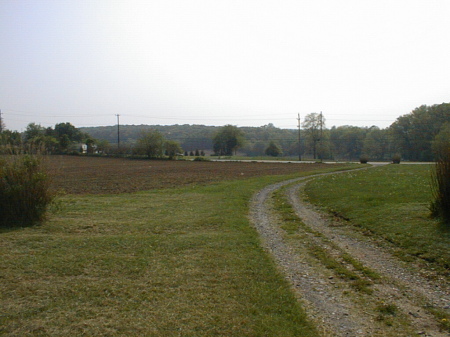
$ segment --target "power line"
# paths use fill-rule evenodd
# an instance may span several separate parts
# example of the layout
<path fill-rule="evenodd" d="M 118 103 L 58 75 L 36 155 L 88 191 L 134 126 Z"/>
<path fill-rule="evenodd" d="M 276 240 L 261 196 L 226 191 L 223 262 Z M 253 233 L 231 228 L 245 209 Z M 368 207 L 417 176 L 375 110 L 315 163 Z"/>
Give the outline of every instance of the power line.
<path fill-rule="evenodd" d="M 42 118 L 80 118 L 78 117 L 86 118 L 88 117 L 93 118 L 110 116 L 110 114 L 98 114 L 94 113 L 88 114 L 78 114 L 74 115 L 62 114 L 41 114 L 38 112 L 33 112 L 21 110 L 7 109 L 3 109 L 3 115 L 28 116 L 34 116 Z M 152 116 L 136 114 L 121 114 L 124 116 L 150 119 L 171 120 L 201 120 L 224 121 L 229 120 L 229 118 L 199 117 L 187 117 L 189 118 Z M 292 120 L 292 117 L 279 117 L 282 116 L 286 116 L 289 114 L 281 114 L 277 113 L 275 118 L 274 115 L 244 115 L 240 118 L 232 118 L 236 121 L 252 121 L 256 119 L 268 121 L 275 120 Z M 328 114 L 327 116 L 328 121 L 353 121 L 357 122 L 366 121 L 391 121 L 391 119 L 372 119 L 332 118 L 333 114 Z M 337 114 L 333 116 L 347 116 L 343 114 Z M 260 117 L 269 117 L 262 119 Z"/>

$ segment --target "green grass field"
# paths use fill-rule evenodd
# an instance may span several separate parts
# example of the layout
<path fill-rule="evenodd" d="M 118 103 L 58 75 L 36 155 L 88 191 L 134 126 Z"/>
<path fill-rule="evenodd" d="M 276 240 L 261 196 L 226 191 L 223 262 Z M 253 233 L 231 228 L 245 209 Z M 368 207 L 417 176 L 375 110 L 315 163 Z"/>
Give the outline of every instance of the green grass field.
<path fill-rule="evenodd" d="M 65 195 L 60 201 L 61 209 L 52 215 L 47 223 L 36 227 L 1 231 L 1 266 L 0 335 L 11 336 L 65 336 L 69 335 L 110 336 L 317 336 L 316 329 L 307 319 L 285 280 L 277 271 L 274 263 L 262 249 L 257 233 L 249 224 L 247 216 L 249 200 L 254 192 L 284 177 L 266 177 L 240 181 L 222 182 L 212 185 L 114 195 Z"/>
<path fill-rule="evenodd" d="M 310 201 L 322 207 L 335 215 L 348 220 L 353 224 L 374 235 L 382 237 L 398 247 L 397 254 L 407 260 L 412 257 L 419 257 L 432 274 L 436 271 L 440 274 L 449 277 L 450 273 L 450 231 L 441 226 L 436 220 L 430 218 L 429 204 L 432 199 L 430 174 L 432 165 L 387 165 L 367 170 L 350 172 L 316 179 L 308 184 L 306 188 L 306 194 Z"/>
<path fill-rule="evenodd" d="M 307 319 L 303 310 L 282 275 L 278 273 L 274 262 L 262 248 L 257 233 L 250 225 L 247 217 L 249 201 L 253 193 L 267 185 L 294 176 L 271 176 L 235 181 L 223 181 L 207 185 L 109 195 L 66 195 L 59 198 L 60 209 L 52 211 L 48 221 L 40 226 L 10 230 L 0 229 L 0 278 L 0 336 L 65 336 L 69 335 L 110 336 L 318 336 L 317 330 Z M 428 218 L 427 206 L 430 196 L 428 166 L 390 165 L 385 167 L 320 178 L 307 186 L 311 201 L 320 203 L 356 224 L 386 238 L 402 247 L 399 251 L 402 255 L 414 254 L 430 261 L 442 270 L 447 270 L 449 234 L 441 230 L 435 221 Z"/>

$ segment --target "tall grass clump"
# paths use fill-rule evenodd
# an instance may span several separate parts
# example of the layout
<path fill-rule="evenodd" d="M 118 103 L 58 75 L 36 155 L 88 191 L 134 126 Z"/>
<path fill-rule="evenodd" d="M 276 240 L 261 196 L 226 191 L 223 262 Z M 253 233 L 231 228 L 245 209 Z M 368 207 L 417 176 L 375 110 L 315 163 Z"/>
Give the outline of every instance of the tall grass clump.
<path fill-rule="evenodd" d="M 434 168 L 432 172 L 432 186 L 434 199 L 431 203 L 430 208 L 432 215 L 433 216 L 441 219 L 446 225 L 450 227 L 450 148 L 448 148 L 446 152 L 441 154 L 438 158 L 435 164 Z"/>
<path fill-rule="evenodd" d="M 13 155 L 0 158 L 0 227 L 17 227 L 34 225 L 40 222 L 44 219 L 48 207 L 54 199 L 55 194 L 50 189 L 50 182 L 49 178 L 45 172 L 40 158 L 36 156 L 24 155 Z"/>

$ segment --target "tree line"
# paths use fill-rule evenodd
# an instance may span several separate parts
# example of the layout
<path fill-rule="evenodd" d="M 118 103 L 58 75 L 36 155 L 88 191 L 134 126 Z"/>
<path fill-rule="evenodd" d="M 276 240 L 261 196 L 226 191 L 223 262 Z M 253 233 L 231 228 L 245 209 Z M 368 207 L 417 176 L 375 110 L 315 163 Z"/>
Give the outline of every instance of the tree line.
<path fill-rule="evenodd" d="M 81 147 L 84 144 L 86 152 L 93 153 L 95 148 L 99 148 L 102 144 L 106 146 L 107 142 L 94 139 L 88 134 L 81 131 L 71 124 L 71 123 L 57 123 L 54 128 L 50 127 L 45 128 L 35 123 L 30 123 L 24 132 L 20 133 L 16 131 L 11 131 L 4 128 L 0 134 L 0 153 L 9 153 L 13 154 L 20 153 L 28 153 L 63 154 L 67 154 L 73 152 L 82 152 Z"/>
<path fill-rule="evenodd" d="M 429 106 L 423 105 L 400 117 L 387 128 L 347 126 L 333 126 L 329 129 L 326 124 L 326 116 L 316 113 L 310 113 L 304 117 L 300 129 L 280 129 L 271 124 L 258 127 L 239 127 L 227 125 L 221 127 L 200 125 L 173 125 L 169 126 L 153 125 L 120 125 L 120 145 L 118 141 L 118 126 L 93 127 L 77 129 L 69 123 L 59 123 L 53 128 L 44 128 L 34 123 L 29 124 L 24 133 L 12 132 L 3 127 L 0 136 L 0 145 L 4 148 L 12 149 L 25 145 L 30 149 L 44 148 L 47 153 L 67 153 L 79 151 L 80 144 L 85 144 L 87 153 L 97 152 L 111 154 L 139 154 L 151 157 L 167 156 L 172 157 L 177 154 L 205 153 L 218 155 L 271 156 L 299 157 L 303 159 L 346 160 L 390 160 L 395 156 L 412 161 L 431 161 L 436 159 L 436 148 L 450 141 L 446 138 L 450 129 L 450 103 Z M 158 145 L 157 150 L 145 150 L 152 138 Z"/>

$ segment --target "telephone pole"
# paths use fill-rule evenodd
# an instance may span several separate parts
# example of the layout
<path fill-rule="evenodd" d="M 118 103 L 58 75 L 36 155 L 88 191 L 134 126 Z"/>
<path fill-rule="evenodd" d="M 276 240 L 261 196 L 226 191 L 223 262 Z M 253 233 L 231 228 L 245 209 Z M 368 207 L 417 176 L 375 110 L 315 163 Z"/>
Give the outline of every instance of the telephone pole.
<path fill-rule="evenodd" d="M 3 124 L 2 115 L 1 108 L 0 110 L 0 134 L 3 130 Z"/>
<path fill-rule="evenodd" d="M 323 133 L 323 115 L 321 110 L 320 115 L 320 127 L 319 150 L 319 158 L 321 162 L 322 160 L 322 147 L 323 141 L 322 143 Z"/>
<path fill-rule="evenodd" d="M 301 133 L 300 135 L 301 126 L 300 113 L 298 113 L 298 143 L 299 143 L 298 147 L 299 153 L 298 151 L 299 161 L 301 161 Z"/>
<path fill-rule="evenodd" d="M 120 149 L 120 129 L 119 116 L 121 115 L 117 114 L 116 113 L 117 119 L 117 137 L 118 145 L 118 149 Z"/>

